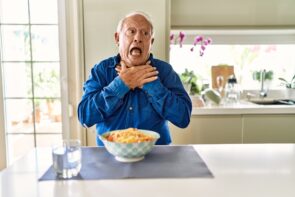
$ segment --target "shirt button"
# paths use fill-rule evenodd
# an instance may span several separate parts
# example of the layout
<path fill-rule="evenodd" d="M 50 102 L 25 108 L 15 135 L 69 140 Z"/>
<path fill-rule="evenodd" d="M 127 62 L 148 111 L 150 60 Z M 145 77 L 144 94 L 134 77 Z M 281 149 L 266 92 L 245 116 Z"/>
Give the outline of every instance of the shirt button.
<path fill-rule="evenodd" d="M 134 109 L 131 107 L 129 107 L 129 110 L 132 111 Z"/>

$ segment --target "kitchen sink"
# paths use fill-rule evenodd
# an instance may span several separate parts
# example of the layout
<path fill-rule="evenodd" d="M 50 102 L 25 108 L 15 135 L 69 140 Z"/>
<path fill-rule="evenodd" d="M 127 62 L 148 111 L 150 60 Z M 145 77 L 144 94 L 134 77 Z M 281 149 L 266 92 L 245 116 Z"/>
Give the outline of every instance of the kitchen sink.
<path fill-rule="evenodd" d="M 249 101 L 256 104 L 263 105 L 295 105 L 295 100 L 289 99 L 250 99 Z"/>

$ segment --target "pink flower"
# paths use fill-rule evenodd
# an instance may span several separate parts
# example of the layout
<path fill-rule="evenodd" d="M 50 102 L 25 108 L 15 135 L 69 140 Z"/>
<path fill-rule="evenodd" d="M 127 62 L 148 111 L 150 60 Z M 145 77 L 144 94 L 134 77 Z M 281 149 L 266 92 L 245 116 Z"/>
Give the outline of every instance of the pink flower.
<path fill-rule="evenodd" d="M 212 43 L 212 39 L 209 37 L 205 39 L 204 36 L 200 35 L 196 35 L 193 42 L 193 47 L 190 48 L 190 51 L 193 52 L 195 47 L 199 44 L 200 44 L 199 53 L 200 56 L 203 56 L 204 54 L 204 52 L 207 46 Z M 184 41 L 186 36 L 184 32 L 180 31 L 178 36 L 179 37 L 175 38 L 174 34 L 170 34 L 170 44 L 176 43 L 177 41 L 179 42 L 179 46 L 182 47 Z"/>
<path fill-rule="evenodd" d="M 212 43 L 212 39 L 210 37 L 207 39 L 207 43 L 210 44 Z"/>
<path fill-rule="evenodd" d="M 206 48 L 205 45 L 201 45 L 201 47 L 200 47 L 203 52 Z"/>
<path fill-rule="evenodd" d="M 171 44 L 175 43 L 173 42 L 174 38 L 174 34 L 170 34 L 170 44 Z"/>
<path fill-rule="evenodd" d="M 182 32 L 180 32 L 179 35 L 179 42 L 181 48 L 183 43 L 183 42 L 185 38 L 185 34 Z"/>
<path fill-rule="evenodd" d="M 170 34 L 170 40 L 171 42 L 174 38 L 174 34 Z"/>
<path fill-rule="evenodd" d="M 193 44 L 194 46 L 189 50 L 192 52 L 194 51 L 194 47 L 198 44 L 200 44 L 199 53 L 200 56 L 203 56 L 204 54 L 204 50 L 205 52 L 206 46 L 207 46 L 212 43 L 212 39 L 210 38 L 204 39 L 204 37 L 199 35 L 195 37 Z"/>
<path fill-rule="evenodd" d="M 183 41 L 185 37 L 185 34 L 182 32 L 180 32 L 179 35 L 180 40 Z"/>
<path fill-rule="evenodd" d="M 203 41 L 203 36 L 196 36 L 194 40 L 194 44 L 193 42 L 194 46 L 198 44 L 198 43 Z"/>

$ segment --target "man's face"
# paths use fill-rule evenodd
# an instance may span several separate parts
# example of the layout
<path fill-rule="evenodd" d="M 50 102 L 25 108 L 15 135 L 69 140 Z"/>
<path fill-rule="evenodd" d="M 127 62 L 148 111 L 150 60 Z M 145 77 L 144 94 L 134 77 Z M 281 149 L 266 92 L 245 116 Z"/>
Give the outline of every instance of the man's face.
<path fill-rule="evenodd" d="M 133 66 L 145 64 L 148 59 L 153 41 L 151 27 L 147 20 L 143 16 L 139 15 L 135 15 L 124 19 L 123 26 L 120 32 L 115 32 L 115 39 L 119 47 L 119 52 L 122 60 L 124 60 L 129 66 Z"/>

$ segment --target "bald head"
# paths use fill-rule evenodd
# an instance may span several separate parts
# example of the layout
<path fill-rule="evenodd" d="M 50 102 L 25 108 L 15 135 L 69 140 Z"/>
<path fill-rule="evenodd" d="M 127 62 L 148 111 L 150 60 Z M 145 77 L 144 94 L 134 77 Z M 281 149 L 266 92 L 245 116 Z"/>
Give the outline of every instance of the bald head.
<path fill-rule="evenodd" d="M 123 26 L 126 19 L 133 16 L 138 15 L 142 16 L 149 24 L 151 28 L 152 37 L 154 37 L 154 31 L 153 24 L 150 17 L 145 13 L 144 12 L 136 11 L 134 12 L 132 12 L 128 14 L 120 20 L 117 26 L 117 30 L 115 31 L 119 32 L 121 31 Z"/>

